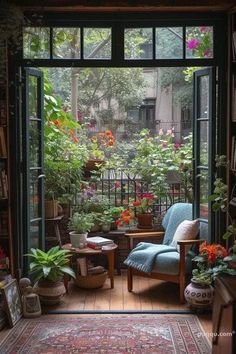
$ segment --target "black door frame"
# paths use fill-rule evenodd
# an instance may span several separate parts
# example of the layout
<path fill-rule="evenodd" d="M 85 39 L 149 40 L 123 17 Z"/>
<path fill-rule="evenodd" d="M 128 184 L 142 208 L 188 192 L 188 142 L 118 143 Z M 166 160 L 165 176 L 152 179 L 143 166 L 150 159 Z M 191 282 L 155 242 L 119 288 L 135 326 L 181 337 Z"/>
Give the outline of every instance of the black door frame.
<path fill-rule="evenodd" d="M 224 154 L 226 150 L 225 144 L 226 140 L 225 122 L 227 116 L 226 105 L 227 89 L 225 80 L 227 69 L 227 15 L 220 13 L 193 13 L 183 14 L 178 13 L 134 14 L 89 14 L 45 13 L 40 23 L 40 26 L 48 27 L 69 27 L 82 25 L 96 27 L 111 27 L 116 30 L 112 33 L 113 42 L 112 47 L 113 58 L 110 60 L 82 60 L 72 59 L 67 60 L 49 59 L 23 59 L 23 39 L 21 44 L 21 48 L 11 61 L 11 65 L 14 65 L 15 70 L 11 71 L 10 79 L 16 87 L 19 83 L 19 72 L 21 68 L 32 67 L 130 67 L 184 67 L 188 66 L 213 67 L 218 68 L 217 116 L 222 118 L 217 120 L 217 131 L 218 137 L 217 141 L 216 154 Z M 121 47 L 124 45 L 124 40 L 123 29 L 127 27 L 136 27 L 169 26 L 192 26 L 205 25 L 214 27 L 214 59 L 162 59 L 140 60 L 123 60 Z M 20 139 L 16 139 L 19 133 L 21 114 L 18 103 L 19 98 L 19 94 L 18 90 L 12 90 L 11 103 L 14 108 L 13 114 L 16 118 L 15 123 L 11 123 L 12 139 L 11 138 L 12 156 L 12 163 L 13 179 L 19 180 L 21 172 L 21 153 Z M 17 198 L 13 208 L 13 220 L 20 215 L 21 196 L 14 186 L 12 186 L 13 196 Z M 19 224 L 15 224 L 13 229 L 14 237 L 16 244 L 19 244 L 19 239 L 22 239 L 22 228 Z M 29 13 L 25 15 L 31 19 L 32 26 L 34 26 L 34 14 Z M 22 267 L 19 262 L 18 268 Z M 217 232 L 221 232 L 219 228 Z M 36 22 L 38 27 L 39 22 Z"/>

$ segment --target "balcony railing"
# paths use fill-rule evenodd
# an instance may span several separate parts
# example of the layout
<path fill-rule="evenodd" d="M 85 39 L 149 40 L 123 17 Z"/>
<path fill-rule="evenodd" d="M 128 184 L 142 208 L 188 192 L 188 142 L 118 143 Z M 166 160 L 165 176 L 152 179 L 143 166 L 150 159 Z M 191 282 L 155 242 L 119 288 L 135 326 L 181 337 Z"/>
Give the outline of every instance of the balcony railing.
<path fill-rule="evenodd" d="M 121 170 L 120 171 L 109 169 L 102 173 L 101 177 L 97 183 L 96 181 L 96 189 L 101 192 L 101 194 L 107 197 L 110 202 L 110 206 L 128 206 L 131 200 L 134 200 L 138 198 L 139 193 L 150 192 L 148 183 L 139 176 L 135 176 L 125 172 Z M 154 214 L 159 215 L 165 213 L 168 208 L 173 204 L 179 202 L 184 202 L 188 200 L 184 192 L 184 188 L 178 180 L 172 180 L 169 184 L 168 190 L 165 196 L 158 198 L 156 202 L 153 207 Z"/>

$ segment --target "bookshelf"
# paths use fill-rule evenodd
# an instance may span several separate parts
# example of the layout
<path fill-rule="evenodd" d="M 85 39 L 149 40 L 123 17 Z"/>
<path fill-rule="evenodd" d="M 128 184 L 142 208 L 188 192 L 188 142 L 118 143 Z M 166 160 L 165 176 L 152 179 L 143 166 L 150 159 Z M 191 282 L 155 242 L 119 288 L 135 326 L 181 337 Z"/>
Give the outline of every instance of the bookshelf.
<path fill-rule="evenodd" d="M 8 100 L 9 100 L 8 93 L 8 67 L 7 46 L 6 42 L 1 41 L 0 45 L 1 57 L 3 59 L 0 63 L 0 245 L 1 249 L 6 256 L 7 261 L 6 262 L 10 269 L 10 272 L 13 276 L 14 272 L 13 261 L 13 244 L 12 240 L 11 217 L 11 205 L 10 200 L 11 200 L 9 184 L 10 178 L 10 167 L 9 136 L 9 123 Z M 4 258 L 0 260 L 0 265 L 4 262 Z"/>

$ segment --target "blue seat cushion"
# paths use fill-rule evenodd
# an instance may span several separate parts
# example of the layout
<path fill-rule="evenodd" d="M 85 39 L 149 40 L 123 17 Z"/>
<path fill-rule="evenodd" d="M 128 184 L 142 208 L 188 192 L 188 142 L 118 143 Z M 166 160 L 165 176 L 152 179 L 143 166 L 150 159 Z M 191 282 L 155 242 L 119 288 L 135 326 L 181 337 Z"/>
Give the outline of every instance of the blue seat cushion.
<path fill-rule="evenodd" d="M 157 254 L 152 272 L 157 272 L 162 274 L 177 275 L 179 274 L 179 268 L 180 254 L 176 251 L 172 252 L 162 253 L 158 255 Z M 185 261 L 186 273 L 191 273 L 192 267 L 192 254 L 187 254 L 185 258 Z"/>
<path fill-rule="evenodd" d="M 177 203 L 173 205 L 172 205 L 167 212 L 163 220 L 162 224 L 165 230 L 165 235 L 163 240 L 163 244 L 168 245 L 171 243 L 176 230 L 180 223 L 181 223 L 185 220 L 192 220 L 192 204 L 188 203 Z"/>

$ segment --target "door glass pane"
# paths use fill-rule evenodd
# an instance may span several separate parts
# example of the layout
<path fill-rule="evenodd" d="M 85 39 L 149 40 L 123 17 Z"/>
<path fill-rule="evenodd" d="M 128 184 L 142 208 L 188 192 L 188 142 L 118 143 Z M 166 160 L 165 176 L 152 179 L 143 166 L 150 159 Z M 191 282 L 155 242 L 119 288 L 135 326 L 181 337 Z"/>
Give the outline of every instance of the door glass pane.
<path fill-rule="evenodd" d="M 28 112 L 29 114 L 29 118 L 37 118 L 38 112 L 38 106 L 37 87 L 37 78 L 33 76 L 30 76 L 29 79 L 29 108 Z"/>
<path fill-rule="evenodd" d="M 198 122 L 200 123 L 200 165 L 204 166 L 208 166 L 208 123 L 209 125 L 208 121 L 202 121 Z"/>
<path fill-rule="evenodd" d="M 125 34 L 124 32 L 125 40 L 125 49 L 124 47 L 125 55 L 125 59 L 152 59 L 153 57 L 153 32 L 152 28 L 136 28 L 134 29 L 125 29 Z"/>
<path fill-rule="evenodd" d="M 80 59 L 80 28 L 54 28 L 53 31 L 53 57 L 59 59 Z"/>
<path fill-rule="evenodd" d="M 183 28 L 181 27 L 170 27 L 166 28 L 164 27 L 162 28 L 156 28 L 156 59 L 168 59 L 183 58 Z"/>
<path fill-rule="evenodd" d="M 207 76 L 201 76 L 199 80 L 199 106 L 198 110 L 199 114 L 199 118 L 209 118 L 209 77 Z"/>
<path fill-rule="evenodd" d="M 205 26 L 200 26 L 196 27 L 186 27 L 186 58 L 213 58 L 213 27 Z"/>
<path fill-rule="evenodd" d="M 84 28 L 83 45 L 84 43 L 84 58 L 87 59 L 111 59 L 111 28 Z"/>
<path fill-rule="evenodd" d="M 199 189 L 200 197 L 199 195 L 200 211 L 200 218 L 208 219 L 208 200 L 209 196 L 208 189 L 208 171 L 201 170 L 200 174 L 201 174 L 199 178 L 200 178 L 199 183 Z"/>
<path fill-rule="evenodd" d="M 25 58 L 36 59 L 43 59 L 50 58 L 50 29 L 46 27 L 25 27 L 23 30 L 23 57 Z"/>
<path fill-rule="evenodd" d="M 39 242 L 39 234 L 40 230 L 39 221 L 34 221 L 30 223 L 29 238 L 29 249 L 32 248 L 38 248 L 40 247 Z"/>
<path fill-rule="evenodd" d="M 39 200 L 40 202 L 39 193 L 39 187 L 38 170 L 31 170 L 30 173 L 30 209 L 29 207 L 30 215 L 30 220 L 40 217 L 41 217 L 39 209 Z"/>
<path fill-rule="evenodd" d="M 36 120 L 30 120 L 29 125 L 29 163 L 30 167 L 37 167 L 39 164 L 39 141 L 41 132 L 40 132 L 38 128 L 39 122 Z"/>

